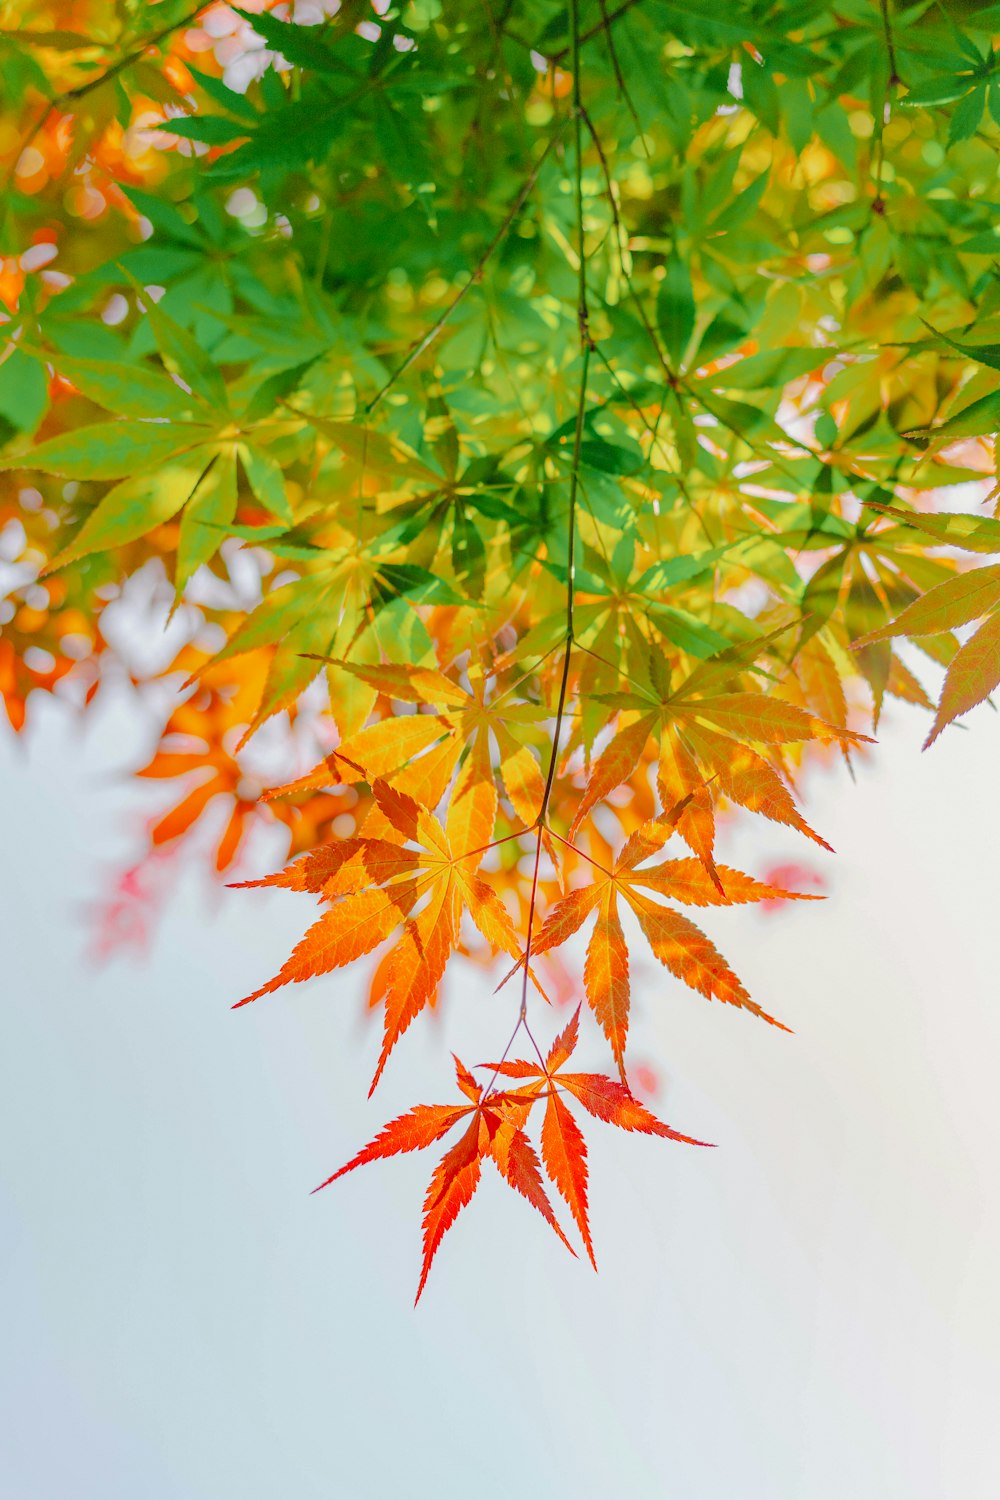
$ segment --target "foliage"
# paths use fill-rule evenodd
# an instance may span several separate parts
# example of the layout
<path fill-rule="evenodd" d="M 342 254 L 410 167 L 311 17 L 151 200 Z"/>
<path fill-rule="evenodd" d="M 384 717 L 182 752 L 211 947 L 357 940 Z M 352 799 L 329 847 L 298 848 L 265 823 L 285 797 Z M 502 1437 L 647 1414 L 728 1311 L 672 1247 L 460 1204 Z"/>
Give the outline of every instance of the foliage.
<path fill-rule="evenodd" d="M 541 1179 L 545 1168 L 591 1256 L 585 1143 L 571 1112 L 685 1142 L 634 1099 L 629 1082 L 630 943 L 635 932 L 684 986 L 771 1022 L 700 927 L 679 909 L 804 897 L 731 869 L 717 858 L 718 815 L 744 808 L 827 846 L 795 801 L 802 766 L 857 755 L 888 694 L 934 709 L 911 663 L 947 669 L 928 743 L 1000 684 L 1000 567 L 973 557 L 1000 551 L 1000 521 L 975 509 L 996 500 L 992 441 L 1000 421 L 1000 269 L 996 260 L 1000 8 L 961 3 L 612 0 L 464 0 L 222 5 L 67 2 L 0 7 L 2 203 L 0 289 L 8 313 L 0 385 L 6 601 L 1 605 L 0 686 L 15 731 L 33 694 L 55 691 L 85 708 L 116 673 L 166 713 L 145 776 L 177 787 L 149 830 L 151 854 L 195 837 L 225 810 L 214 864 L 231 873 L 258 824 L 284 830 L 292 863 L 259 884 L 319 897 L 324 909 L 278 974 L 240 1004 L 377 953 L 369 997 L 384 1019 L 374 1087 L 410 1023 L 437 1000 L 450 961 L 505 962 L 514 1031 L 482 1084 L 458 1064 L 459 1104 L 417 1107 L 389 1125 L 341 1171 L 463 1131 L 434 1172 L 425 1204 L 423 1273 L 489 1159 L 564 1239 Z M 564 1072 L 577 1041 L 578 1011 L 545 1055 L 536 1042 L 531 996 L 579 992 L 558 950 L 591 920 L 581 983 L 618 1077 Z M 172 659 L 143 667 L 122 624 L 167 593 Z M 525 1130 L 536 1104 L 542 1119 L 540 1160 Z"/>

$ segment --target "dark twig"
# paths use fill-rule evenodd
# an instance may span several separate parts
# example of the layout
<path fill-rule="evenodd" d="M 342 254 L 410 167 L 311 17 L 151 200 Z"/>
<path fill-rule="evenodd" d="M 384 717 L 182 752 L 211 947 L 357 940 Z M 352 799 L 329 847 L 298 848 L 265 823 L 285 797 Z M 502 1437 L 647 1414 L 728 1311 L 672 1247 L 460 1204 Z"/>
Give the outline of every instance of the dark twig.
<path fill-rule="evenodd" d="M 46 105 L 22 141 L 18 150 L 12 160 L 11 172 L 22 154 L 33 142 L 49 117 L 64 106 L 79 101 L 126 70 L 141 58 L 149 48 L 157 45 L 174 32 L 192 23 L 206 6 L 206 0 L 202 0 L 199 4 L 175 21 L 142 39 L 135 47 L 98 75 L 85 83 L 54 96 Z M 81 46 L 88 46 L 88 39 L 81 35 Z"/>
<path fill-rule="evenodd" d="M 586 275 L 587 268 L 583 211 L 582 162 L 584 112 L 581 99 L 579 9 L 579 0 L 571 0 L 571 13 L 573 72 L 573 116 L 575 140 L 575 195 L 578 263 L 578 301 L 577 312 L 582 358 L 569 494 L 567 541 L 567 588 L 565 649 L 553 737 L 544 790 L 536 828 L 536 848 L 529 906 L 520 1009 L 521 1018 L 526 1018 L 528 977 L 532 947 L 543 833 L 556 772 L 565 707 L 574 633 L 576 516 L 580 463 L 586 406 L 589 360 L 594 344 L 590 333 Z"/>
<path fill-rule="evenodd" d="M 371 414 L 397 381 L 434 342 L 472 287 L 480 282 L 485 268 L 505 237 L 527 200 L 537 181 L 545 162 L 565 129 L 565 120 L 551 136 L 508 213 L 465 283 L 431 327 L 410 351 L 364 408 L 365 415 Z"/>

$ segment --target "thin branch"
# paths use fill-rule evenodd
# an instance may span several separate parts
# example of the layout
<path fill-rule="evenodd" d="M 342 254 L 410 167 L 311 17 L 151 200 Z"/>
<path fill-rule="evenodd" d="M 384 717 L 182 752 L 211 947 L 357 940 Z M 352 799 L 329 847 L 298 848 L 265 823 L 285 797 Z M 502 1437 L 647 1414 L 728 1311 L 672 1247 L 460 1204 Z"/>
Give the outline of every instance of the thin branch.
<path fill-rule="evenodd" d="M 624 251 L 629 239 L 620 216 L 607 156 L 595 124 L 586 109 L 581 106 L 583 119 L 594 143 L 604 179 L 606 192 L 615 232 L 621 276 L 634 305 L 669 386 L 676 391 L 678 380 L 668 362 L 656 333 L 651 324 L 643 302 L 636 290 L 630 269 L 626 264 Z M 714 542 L 703 518 L 695 504 L 680 468 L 673 465 L 658 431 L 660 417 L 655 428 L 650 424 L 630 393 L 622 384 L 615 369 L 599 347 L 596 351 L 614 382 L 623 393 L 665 459 L 689 507 L 697 519 L 711 546 Z M 661 403 L 660 418 L 664 411 Z"/>
<path fill-rule="evenodd" d="M 174 32 L 192 23 L 206 7 L 207 0 L 202 0 L 199 4 L 172 23 L 151 34 L 138 43 L 134 48 L 94 78 L 85 83 L 64 91 L 51 99 L 21 142 L 18 150 L 12 161 L 11 172 L 22 154 L 35 139 L 52 113 L 61 109 L 64 105 L 78 101 L 117 76 L 138 61 L 150 47 L 156 46 Z M 88 46 L 88 38 L 81 36 L 81 46 Z"/>
<path fill-rule="evenodd" d="M 870 211 L 879 216 L 884 215 L 885 205 L 883 194 L 884 138 L 885 129 L 891 117 L 893 96 L 893 91 L 902 81 L 898 73 L 894 38 L 892 29 L 889 0 L 880 0 L 880 9 L 887 53 L 888 69 L 882 108 L 879 118 L 875 122 L 876 128 L 874 161 L 872 170 L 875 192 Z"/>
<path fill-rule="evenodd" d="M 614 40 L 607 8 L 606 0 L 599 0 L 602 21 L 609 55 L 619 92 L 626 105 L 638 135 L 642 138 L 644 134 L 633 102 L 625 81 Z"/>
<path fill-rule="evenodd" d="M 602 4 L 602 21 L 579 35 L 577 16 L 576 29 L 572 35 L 570 44 L 550 56 L 550 62 L 557 63 L 569 54 L 573 54 L 575 59 L 580 47 L 602 32 L 610 32 L 611 25 L 618 19 L 637 4 L 640 0 L 623 0 L 623 3 L 611 12 L 607 12 Z"/>
<path fill-rule="evenodd" d="M 502 47 L 507 23 L 514 5 L 514 0 L 505 0 L 499 18 L 493 15 L 492 0 L 480 0 L 486 16 L 492 39 L 492 47 L 482 75 L 485 80 L 492 80 L 502 59 Z M 470 125 L 463 143 L 463 159 L 471 141 L 481 133 L 483 116 L 487 98 L 487 89 L 480 90 L 475 115 Z M 510 74 L 505 71 L 501 76 L 511 103 L 524 103 L 520 98 L 520 90 Z M 514 116 L 521 146 L 526 149 L 526 121 L 522 107 Z"/>
<path fill-rule="evenodd" d="M 565 129 L 565 120 L 551 136 L 508 213 L 466 282 L 428 331 L 410 351 L 364 408 L 365 415 L 370 415 L 399 379 L 437 338 L 472 287 L 480 282 L 486 266 L 502 242 L 535 186 L 544 164 Z"/>
<path fill-rule="evenodd" d="M 157 45 L 174 32 L 194 22 L 203 9 L 207 8 L 204 0 L 172 23 L 145 38 L 130 52 L 96 78 L 64 93 L 51 102 L 55 108 L 61 103 L 80 99 L 119 74 L 141 58 L 148 48 Z"/>
<path fill-rule="evenodd" d="M 880 0 L 880 7 L 889 63 L 889 71 L 888 88 L 899 85 L 902 81 L 898 73 L 894 39 L 892 29 L 889 0 Z"/>
<path fill-rule="evenodd" d="M 323 288 L 331 241 L 334 217 L 332 206 L 324 214 L 320 228 L 319 241 L 313 275 L 314 281 L 318 288 Z"/>
<path fill-rule="evenodd" d="M 526 1018 L 528 982 L 542 845 L 542 838 L 558 760 L 574 635 L 576 513 L 590 354 L 594 346 L 590 333 L 586 275 L 587 269 L 583 207 L 582 167 L 583 123 L 579 53 L 580 47 L 579 0 L 571 0 L 571 17 L 573 69 L 573 112 L 575 143 L 575 194 L 578 264 L 578 301 L 577 314 L 582 356 L 569 495 L 567 539 L 567 588 L 565 650 L 551 752 L 537 825 L 535 857 L 529 905 L 527 933 L 521 994 L 520 1016 Z"/>
<path fill-rule="evenodd" d="M 624 250 L 627 246 L 628 237 L 621 222 L 608 160 L 595 125 L 586 109 L 582 109 L 582 116 L 596 148 L 604 179 L 619 251 L 619 262 L 622 276 L 668 384 L 674 389 L 677 384 L 677 377 L 668 361 L 641 299 L 635 289 L 629 269 L 625 263 Z"/>

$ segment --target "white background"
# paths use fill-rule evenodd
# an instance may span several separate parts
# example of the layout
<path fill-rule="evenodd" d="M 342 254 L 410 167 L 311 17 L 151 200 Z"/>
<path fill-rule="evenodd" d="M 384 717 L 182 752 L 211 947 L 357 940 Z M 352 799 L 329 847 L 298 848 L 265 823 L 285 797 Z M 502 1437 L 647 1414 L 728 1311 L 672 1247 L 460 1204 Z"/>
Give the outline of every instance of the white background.
<path fill-rule="evenodd" d="M 57 704 L 38 704 L 25 741 L 0 734 L 6 853 L 2 913 L 5 995 L 0 1075 L 0 1240 L 4 1302 L 0 1365 L 0 1493 L 14 1500 L 366 1500 L 633 1496 L 648 1500 L 992 1500 L 1000 1491 L 1000 1252 L 997 949 L 1000 720 L 985 706 L 922 757 L 926 717 L 894 705 L 855 786 L 842 770 L 811 778 L 806 813 L 839 849 L 836 859 L 753 818 L 725 852 L 755 871 L 793 857 L 823 869 L 832 899 L 779 912 L 711 912 L 705 924 L 758 1000 L 795 1028 L 792 1037 L 687 992 L 653 963 L 636 963 L 636 1048 L 665 1078 L 656 1106 L 678 1128 L 719 1143 L 710 1153 L 588 1125 L 598 1278 L 492 1175 L 444 1243 L 416 1312 L 420 1207 L 433 1156 L 381 1162 L 312 1198 L 308 1191 L 402 1108 L 452 1096 L 447 1046 L 478 1062 L 507 1037 L 511 1004 L 473 970 L 452 986 L 443 1026 L 415 1026 L 399 1047 L 374 1101 L 364 1099 L 378 1043 L 361 1018 L 360 979 L 334 976 L 232 1013 L 230 1004 L 276 970 L 312 912 L 300 896 L 256 891 L 213 895 L 194 870 L 171 902 L 148 960 L 86 965 L 87 909 L 125 849 L 126 809 L 152 808 L 159 793 L 108 774 L 140 763 L 147 744 L 134 714 L 110 701 L 85 728 Z M 582 1064 L 605 1066 L 592 1028 Z M 538 1017 L 544 1040 L 565 1017 Z"/>

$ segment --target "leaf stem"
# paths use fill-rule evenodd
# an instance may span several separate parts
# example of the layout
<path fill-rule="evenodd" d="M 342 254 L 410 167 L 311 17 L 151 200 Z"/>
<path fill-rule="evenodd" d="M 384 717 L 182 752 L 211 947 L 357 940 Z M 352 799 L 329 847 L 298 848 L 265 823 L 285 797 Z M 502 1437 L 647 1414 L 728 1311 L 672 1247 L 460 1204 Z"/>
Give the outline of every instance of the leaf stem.
<path fill-rule="evenodd" d="M 876 123 L 875 153 L 873 171 L 875 194 L 871 207 L 873 212 L 881 216 L 886 211 L 882 194 L 884 157 L 884 131 L 891 117 L 893 90 L 902 82 L 897 71 L 895 45 L 892 29 L 889 0 L 880 0 L 880 9 L 887 52 L 888 72 L 881 114 Z"/>
<path fill-rule="evenodd" d="M 888 56 L 889 68 L 888 88 L 890 89 L 902 81 L 898 73 L 894 39 L 892 29 L 889 0 L 880 0 L 880 8 Z"/>
<path fill-rule="evenodd" d="M 604 866 L 597 860 L 566 838 L 559 834 L 554 830 L 549 830 L 552 836 L 586 860 L 592 865 L 611 879 L 612 872 Z"/>
<path fill-rule="evenodd" d="M 579 56 L 580 45 L 579 0 L 570 0 L 573 73 L 573 110 L 575 145 L 575 191 L 578 267 L 578 322 L 582 356 L 569 493 L 567 537 L 567 587 L 565 649 L 551 750 L 542 801 L 537 820 L 535 857 L 529 905 L 527 934 L 521 992 L 520 1018 L 526 1020 L 528 982 L 543 835 L 558 760 L 574 634 L 576 512 L 590 354 L 594 346 L 589 327 L 582 175 L 583 121 Z"/>
<path fill-rule="evenodd" d="M 502 1067 L 505 1062 L 519 1031 L 523 1028 L 526 1032 L 538 1057 L 543 1069 L 547 1071 L 544 1058 L 523 1014 L 519 1014 L 517 1022 L 489 1082 L 482 1092 L 480 1103 L 484 1105 L 491 1094 Z"/>

